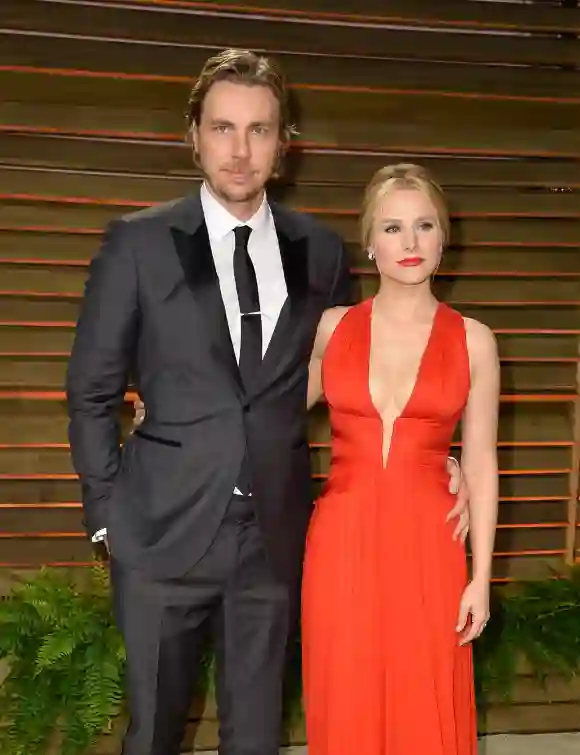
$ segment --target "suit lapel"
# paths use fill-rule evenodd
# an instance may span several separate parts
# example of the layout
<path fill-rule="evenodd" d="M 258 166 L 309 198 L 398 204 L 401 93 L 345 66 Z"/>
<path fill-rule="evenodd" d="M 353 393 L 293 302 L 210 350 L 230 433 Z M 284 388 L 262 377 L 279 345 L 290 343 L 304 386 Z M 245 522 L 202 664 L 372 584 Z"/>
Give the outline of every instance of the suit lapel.
<path fill-rule="evenodd" d="M 170 222 L 172 237 L 185 280 L 194 297 L 206 327 L 205 331 L 210 340 L 213 352 L 234 379 L 239 392 L 243 392 L 243 385 L 231 338 L 199 195 L 188 197 L 176 206 Z M 298 227 L 292 213 L 276 203 L 270 204 L 277 234 L 288 296 L 281 311 L 255 383 L 256 392 L 275 379 L 297 355 L 293 347 L 300 334 L 300 324 L 304 317 L 309 288 L 308 238 Z"/>
<path fill-rule="evenodd" d="M 272 337 L 263 360 L 259 383 L 263 385 L 271 380 L 285 368 L 290 360 L 294 357 L 293 342 L 298 333 L 298 327 L 304 311 L 304 305 L 307 299 L 309 288 L 308 255 L 308 239 L 297 227 L 292 214 L 276 203 L 271 203 L 271 209 L 277 234 L 288 296 L 282 308 Z"/>
<path fill-rule="evenodd" d="M 209 337 L 212 351 L 234 379 L 238 388 L 242 390 L 241 376 L 233 348 L 226 315 L 212 254 L 210 242 L 199 198 L 192 197 L 188 203 L 187 212 L 180 213 L 171 224 L 171 231 L 175 247 L 186 282 L 193 295 L 205 324 L 204 332 Z"/>

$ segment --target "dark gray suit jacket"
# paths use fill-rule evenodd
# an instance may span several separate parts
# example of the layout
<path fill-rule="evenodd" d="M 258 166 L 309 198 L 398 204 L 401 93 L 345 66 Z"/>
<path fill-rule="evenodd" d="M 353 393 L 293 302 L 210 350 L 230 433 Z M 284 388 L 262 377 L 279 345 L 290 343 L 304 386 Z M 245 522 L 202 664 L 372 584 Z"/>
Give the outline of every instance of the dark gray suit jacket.
<path fill-rule="evenodd" d="M 244 390 L 233 349 L 198 193 L 110 222 L 99 252 L 92 261 L 67 374 L 67 391 L 73 464 L 81 480 L 86 527 L 90 534 L 106 526 L 112 554 L 118 561 L 161 577 L 178 576 L 194 565 L 211 543 L 229 502 L 247 444 L 252 469 L 254 501 L 270 560 L 281 579 L 293 579 L 299 572 L 312 503 L 305 403 L 309 357 L 319 318 L 325 308 L 350 301 L 349 273 L 342 240 L 311 217 L 271 204 L 289 294 L 253 386 Z M 146 404 L 147 416 L 143 425 L 120 446 L 119 410 L 131 379 Z"/>

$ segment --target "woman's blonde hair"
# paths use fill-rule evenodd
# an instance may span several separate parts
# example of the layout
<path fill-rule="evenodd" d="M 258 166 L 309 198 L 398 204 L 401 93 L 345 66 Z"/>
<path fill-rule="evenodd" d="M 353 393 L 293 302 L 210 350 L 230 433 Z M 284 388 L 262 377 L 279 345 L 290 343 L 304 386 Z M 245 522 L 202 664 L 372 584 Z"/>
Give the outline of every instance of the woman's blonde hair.
<path fill-rule="evenodd" d="M 383 167 L 376 172 L 367 186 L 365 191 L 360 222 L 361 230 L 361 241 L 364 249 L 368 248 L 372 232 L 373 220 L 377 205 L 381 201 L 393 191 L 397 189 L 408 189 L 421 191 L 426 195 L 435 207 L 443 238 L 443 248 L 449 243 L 450 231 L 450 222 L 446 199 L 442 189 L 429 172 L 421 166 L 409 163 L 400 163 Z"/>

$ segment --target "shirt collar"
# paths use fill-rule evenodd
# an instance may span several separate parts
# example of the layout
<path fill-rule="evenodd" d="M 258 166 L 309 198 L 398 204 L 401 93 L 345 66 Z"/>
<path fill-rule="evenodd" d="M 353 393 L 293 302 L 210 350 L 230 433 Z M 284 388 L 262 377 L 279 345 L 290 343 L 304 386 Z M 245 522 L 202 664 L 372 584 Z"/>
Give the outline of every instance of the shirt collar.
<path fill-rule="evenodd" d="M 259 208 L 249 220 L 244 223 L 230 213 L 211 193 L 204 182 L 201 187 L 200 196 L 203 212 L 210 239 L 217 242 L 221 241 L 236 227 L 242 225 L 248 225 L 253 231 L 257 231 L 265 227 L 270 213 L 269 206 L 265 194 Z"/>

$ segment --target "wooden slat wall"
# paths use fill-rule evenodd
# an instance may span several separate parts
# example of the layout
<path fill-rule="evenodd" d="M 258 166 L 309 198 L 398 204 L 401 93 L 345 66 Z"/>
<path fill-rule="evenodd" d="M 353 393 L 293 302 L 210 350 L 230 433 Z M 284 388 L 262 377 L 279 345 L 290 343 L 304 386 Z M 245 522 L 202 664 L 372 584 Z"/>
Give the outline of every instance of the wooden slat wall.
<path fill-rule="evenodd" d="M 89 563 L 91 554 L 80 527 L 79 488 L 69 461 L 62 383 L 86 270 L 105 221 L 122 213 L 183 194 L 200 180 L 183 140 L 183 113 L 191 80 L 209 54 L 228 46 L 242 46 L 277 55 L 291 80 L 301 134 L 291 154 L 286 179 L 276 188 L 290 205 L 316 214 L 348 240 L 361 297 L 375 292 L 378 278 L 357 244 L 357 213 L 364 185 L 378 166 L 403 159 L 422 163 L 433 169 L 449 193 L 453 215 L 453 242 L 437 277 L 442 297 L 464 313 L 482 319 L 498 333 L 504 378 L 500 430 L 501 506 L 494 572 L 497 581 L 546 575 L 546 568 L 578 557 L 579 366 L 580 322 L 580 10 L 577 3 L 396 0 L 256 0 L 251 4 L 158 0 L 89 1 L 3 0 L 0 6 L 0 355 L 0 564 L 5 567 Z M 328 429 L 323 405 L 312 416 L 312 452 L 315 481 L 323 481 L 328 465 Z M 564 728 L 565 712 L 553 727 Z"/>

